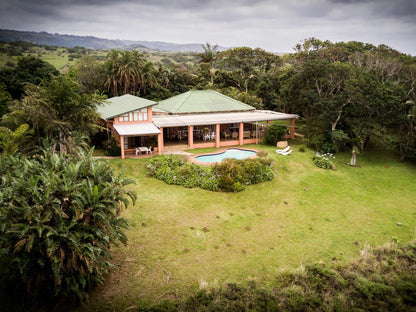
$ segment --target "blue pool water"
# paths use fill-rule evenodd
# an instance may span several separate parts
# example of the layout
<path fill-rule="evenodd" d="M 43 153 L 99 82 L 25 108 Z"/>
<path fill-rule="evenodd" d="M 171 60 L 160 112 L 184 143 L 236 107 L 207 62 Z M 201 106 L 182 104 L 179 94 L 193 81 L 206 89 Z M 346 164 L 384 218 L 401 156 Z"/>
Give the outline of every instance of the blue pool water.
<path fill-rule="evenodd" d="M 218 154 L 214 154 L 197 156 L 196 159 L 197 160 L 201 162 L 220 162 L 226 158 L 243 159 L 247 158 L 256 154 L 256 151 L 238 149 L 232 148 L 233 149 L 228 149 L 224 152 Z"/>

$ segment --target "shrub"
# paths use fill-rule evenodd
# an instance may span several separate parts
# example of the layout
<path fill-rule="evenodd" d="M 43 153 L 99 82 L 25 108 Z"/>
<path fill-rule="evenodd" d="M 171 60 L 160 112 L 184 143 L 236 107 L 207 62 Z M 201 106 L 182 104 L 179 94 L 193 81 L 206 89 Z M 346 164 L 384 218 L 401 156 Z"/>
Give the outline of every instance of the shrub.
<path fill-rule="evenodd" d="M 248 159 L 242 163 L 243 169 L 246 174 L 247 179 L 245 183 L 248 184 L 255 184 L 260 183 L 267 180 L 271 180 L 274 176 L 274 174 L 272 170 L 272 166 L 271 159 Z"/>
<path fill-rule="evenodd" d="M 298 149 L 300 153 L 301 152 L 305 152 L 306 148 L 305 145 L 299 145 Z"/>
<path fill-rule="evenodd" d="M 286 127 L 281 125 L 277 122 L 272 122 L 269 126 L 264 136 L 263 141 L 264 144 L 269 145 L 275 146 L 278 141 L 282 140 L 287 131 Z"/>
<path fill-rule="evenodd" d="M 236 192 L 240 191 L 244 189 L 243 183 L 247 180 L 247 174 L 244 170 L 244 167 L 242 166 L 242 162 L 234 159 L 226 159 L 221 162 L 216 164 L 215 164 L 213 169 L 215 174 L 218 176 L 218 180 L 219 188 L 225 191 L 232 192 Z"/>
<path fill-rule="evenodd" d="M 120 156 L 121 154 L 121 149 L 117 144 L 114 137 L 112 135 L 105 146 L 105 155 L 108 156 Z"/>
<path fill-rule="evenodd" d="M 334 157 L 333 154 L 330 153 L 324 154 L 315 153 L 317 154 L 312 158 L 316 166 L 325 169 L 331 169 L 333 168 L 333 164 L 332 160 L 335 159 L 335 155 Z"/>
<path fill-rule="evenodd" d="M 269 180 L 271 180 L 274 176 L 272 169 L 272 159 L 264 158 L 241 160 L 227 159 L 213 167 L 204 167 L 188 163 L 182 158 L 174 156 L 162 156 L 152 158 L 148 163 L 146 167 L 149 175 L 161 180 L 168 184 L 173 184 L 180 185 L 191 188 L 196 187 L 212 191 L 220 191 L 235 192 L 242 191 L 246 185 L 254 184 Z"/>
<path fill-rule="evenodd" d="M 259 151 L 258 153 L 257 151 L 257 156 L 261 158 L 263 158 L 267 156 L 269 154 L 265 151 Z"/>
<path fill-rule="evenodd" d="M 335 147 L 333 143 L 331 142 L 326 142 L 322 144 L 321 144 L 319 148 L 320 153 L 333 153 L 335 151 Z"/>
<path fill-rule="evenodd" d="M 111 167 L 106 163 L 92 159 L 92 152 L 86 153 L 79 150 L 78 154 L 62 156 L 45 151 L 41 155 L 30 158 L 19 156 L 0 157 L 0 235 L 0 280 L 18 292 L 25 290 L 36 303 L 43 298 L 64 298 L 70 301 L 80 301 L 86 298 L 89 288 L 98 283 L 102 283 L 109 267 L 110 247 L 120 242 L 125 243 L 127 239 L 123 231 L 128 225 L 127 221 L 120 217 L 121 209 L 129 204 L 130 200 L 135 201 L 135 193 L 124 188 L 132 181 L 113 174 Z"/>

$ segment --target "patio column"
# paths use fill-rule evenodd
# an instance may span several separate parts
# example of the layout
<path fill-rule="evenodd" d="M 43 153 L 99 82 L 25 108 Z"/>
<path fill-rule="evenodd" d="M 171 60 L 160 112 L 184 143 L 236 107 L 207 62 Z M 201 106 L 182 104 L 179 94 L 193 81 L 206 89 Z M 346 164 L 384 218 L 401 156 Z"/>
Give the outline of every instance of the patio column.
<path fill-rule="evenodd" d="M 239 145 L 243 145 L 244 131 L 244 123 L 242 122 L 240 122 L 239 127 Z"/>
<path fill-rule="evenodd" d="M 124 136 L 120 136 L 120 140 L 121 154 L 121 158 L 124 159 L 125 159 L 125 155 L 124 144 Z"/>
<path fill-rule="evenodd" d="M 189 148 L 193 148 L 193 127 L 194 129 L 193 125 L 189 125 L 188 128 L 188 144 Z"/>
<path fill-rule="evenodd" d="M 289 136 L 291 139 L 295 139 L 295 120 L 297 119 L 293 118 L 289 121 L 291 121 L 290 125 L 290 129 Z"/>
<path fill-rule="evenodd" d="M 158 134 L 158 153 L 160 156 L 162 152 L 164 147 L 163 133 L 163 129 L 162 127 L 158 129 L 162 132 Z"/>
<path fill-rule="evenodd" d="M 220 147 L 220 124 L 216 124 L 215 135 L 215 144 L 216 148 Z"/>

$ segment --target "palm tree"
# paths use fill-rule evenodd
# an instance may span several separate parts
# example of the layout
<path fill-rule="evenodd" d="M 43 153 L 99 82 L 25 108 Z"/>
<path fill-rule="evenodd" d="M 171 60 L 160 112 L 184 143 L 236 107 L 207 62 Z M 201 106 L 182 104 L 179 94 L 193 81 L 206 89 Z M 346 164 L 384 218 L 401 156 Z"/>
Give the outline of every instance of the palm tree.
<path fill-rule="evenodd" d="M 116 50 L 112 50 L 108 55 L 109 59 L 106 64 L 107 66 L 107 76 L 106 85 L 109 90 L 112 90 L 113 95 L 117 96 L 120 90 L 124 94 L 130 93 L 134 94 L 138 86 L 142 81 L 142 73 L 144 65 L 144 61 L 139 53 L 135 50 L 131 52 L 127 51 L 120 52 Z"/>
<path fill-rule="evenodd" d="M 215 68 L 214 68 L 218 53 L 217 51 L 218 45 L 216 44 L 215 46 L 211 46 L 211 44 L 207 42 L 206 45 L 202 45 L 202 47 L 204 51 L 203 53 L 199 53 L 198 56 L 201 58 L 200 63 L 208 63 L 210 66 L 211 86 L 213 83 L 213 81 L 215 73 Z"/>
<path fill-rule="evenodd" d="M 107 74 L 107 78 L 105 82 L 105 87 L 106 85 L 107 89 L 112 91 L 113 96 L 118 96 L 118 92 L 120 87 L 121 82 L 120 82 L 118 73 L 119 63 L 119 51 L 113 49 L 108 53 L 107 57 L 109 60 L 105 63 Z"/>
<path fill-rule="evenodd" d="M 146 93 L 146 88 L 148 84 L 151 88 L 158 85 L 157 79 L 155 75 L 154 76 L 154 71 L 155 71 L 152 63 L 150 62 L 146 62 L 141 69 L 140 82 L 140 90 L 138 91 L 142 90 L 144 96 Z"/>
<path fill-rule="evenodd" d="M 142 68 L 144 62 L 140 55 L 137 51 L 129 52 L 131 51 L 125 51 L 121 52 L 120 61 L 119 74 L 123 88 L 123 94 L 132 93 L 136 91 L 137 87 L 142 81 L 141 77 L 142 75 Z"/>

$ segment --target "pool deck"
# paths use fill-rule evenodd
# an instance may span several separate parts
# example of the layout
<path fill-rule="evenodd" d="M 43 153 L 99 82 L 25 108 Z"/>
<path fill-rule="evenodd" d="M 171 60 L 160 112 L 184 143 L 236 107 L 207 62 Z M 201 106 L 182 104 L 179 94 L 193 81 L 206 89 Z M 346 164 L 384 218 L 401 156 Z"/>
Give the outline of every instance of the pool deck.
<path fill-rule="evenodd" d="M 261 151 L 262 150 L 251 148 L 230 147 L 222 147 L 224 148 L 219 148 L 214 152 L 208 153 L 204 153 L 188 155 L 187 158 L 189 162 L 199 165 L 206 166 L 212 166 L 216 164 L 218 162 L 206 162 L 198 161 L 195 157 L 202 156 L 214 155 L 222 153 L 228 150 L 229 149 L 237 149 L 256 152 L 256 154 L 252 156 L 245 158 L 248 159 L 253 159 L 258 157 L 257 153 Z"/>

